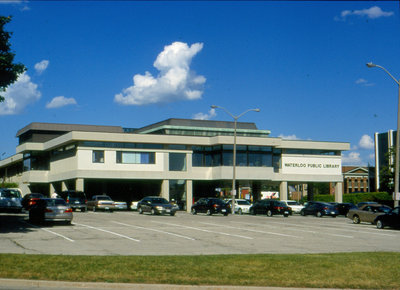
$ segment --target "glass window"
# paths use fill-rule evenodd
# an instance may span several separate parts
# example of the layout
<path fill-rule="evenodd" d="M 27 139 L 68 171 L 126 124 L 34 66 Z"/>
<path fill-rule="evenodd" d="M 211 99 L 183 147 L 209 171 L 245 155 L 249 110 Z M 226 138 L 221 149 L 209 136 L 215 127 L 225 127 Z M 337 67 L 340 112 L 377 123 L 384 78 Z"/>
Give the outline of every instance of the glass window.
<path fill-rule="evenodd" d="M 98 150 L 94 150 L 92 154 L 92 162 L 95 163 L 104 163 L 104 151 Z"/>
<path fill-rule="evenodd" d="M 153 152 L 129 152 L 117 151 L 116 154 L 116 161 L 117 163 L 130 164 L 155 164 L 155 153 Z"/>
<path fill-rule="evenodd" d="M 169 153 L 169 170 L 172 171 L 186 171 L 186 154 L 182 153 Z"/>

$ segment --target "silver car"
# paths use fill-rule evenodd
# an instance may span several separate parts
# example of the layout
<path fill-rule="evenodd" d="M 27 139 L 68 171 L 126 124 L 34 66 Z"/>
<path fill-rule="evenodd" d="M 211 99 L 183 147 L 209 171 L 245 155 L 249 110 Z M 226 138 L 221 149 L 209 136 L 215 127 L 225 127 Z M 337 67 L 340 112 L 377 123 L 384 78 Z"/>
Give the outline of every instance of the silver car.
<path fill-rule="evenodd" d="M 63 221 L 70 225 L 73 218 L 73 210 L 63 199 L 59 198 L 42 198 L 37 201 L 35 205 L 33 205 L 29 211 L 29 221 L 34 222 L 57 221 Z"/>
<path fill-rule="evenodd" d="M 5 188 L 1 188 L 0 191 L 0 212 L 15 212 L 20 213 L 22 210 L 22 203 L 21 205 L 22 197 L 21 192 L 17 189 Z"/>

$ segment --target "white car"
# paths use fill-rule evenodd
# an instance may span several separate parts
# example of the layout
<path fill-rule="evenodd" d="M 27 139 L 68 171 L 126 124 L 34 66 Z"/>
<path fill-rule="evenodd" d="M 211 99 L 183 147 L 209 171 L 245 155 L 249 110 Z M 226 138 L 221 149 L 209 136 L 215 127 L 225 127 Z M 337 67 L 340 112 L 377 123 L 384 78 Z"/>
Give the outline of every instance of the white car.
<path fill-rule="evenodd" d="M 244 199 L 235 199 L 235 213 L 240 214 L 247 213 L 247 214 L 249 213 L 249 209 L 251 205 L 251 204 L 248 200 Z M 233 200 L 229 199 L 226 201 L 231 205 Z"/>
<path fill-rule="evenodd" d="M 115 206 L 115 210 L 125 210 L 129 209 L 127 207 L 127 203 L 125 202 L 119 201 L 115 201 L 114 204 Z"/>
<path fill-rule="evenodd" d="M 293 200 L 280 200 L 283 202 L 292 209 L 292 212 L 295 213 L 299 214 L 300 212 L 304 207 L 304 206 L 299 204 L 297 201 Z"/>
<path fill-rule="evenodd" d="M 139 201 L 132 201 L 130 207 L 131 210 L 135 210 L 136 211 L 137 210 L 138 202 Z"/>

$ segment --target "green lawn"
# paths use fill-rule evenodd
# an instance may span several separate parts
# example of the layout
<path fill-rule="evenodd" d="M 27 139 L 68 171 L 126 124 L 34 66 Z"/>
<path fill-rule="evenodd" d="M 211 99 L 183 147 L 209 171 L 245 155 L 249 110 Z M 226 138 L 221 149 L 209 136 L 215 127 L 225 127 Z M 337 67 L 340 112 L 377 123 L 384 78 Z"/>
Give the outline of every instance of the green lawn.
<path fill-rule="evenodd" d="M 385 288 L 400 289 L 400 253 L 377 252 L 369 253 L 306 254 L 308 255 L 294 254 L 232 255 L 192 256 L 82 256 L 0 254 L 0 278 L 10 278 L 44 280 L 100 282 L 180 284 L 185 285 L 216 285 L 300 287 L 339 288 L 367 288 L 380 289 Z"/>

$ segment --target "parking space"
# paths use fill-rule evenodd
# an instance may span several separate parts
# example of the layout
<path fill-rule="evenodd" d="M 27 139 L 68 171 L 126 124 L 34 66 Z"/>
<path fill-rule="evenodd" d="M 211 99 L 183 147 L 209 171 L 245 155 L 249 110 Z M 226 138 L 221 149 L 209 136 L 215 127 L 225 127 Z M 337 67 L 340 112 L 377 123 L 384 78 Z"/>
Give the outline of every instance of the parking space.
<path fill-rule="evenodd" d="M 114 213 L 102 212 L 75 212 L 72 225 L 52 224 L 36 225 L 29 223 L 26 214 L 0 214 L 0 253 L 91 255 L 173 255 L 279 253 L 318 253 L 364 251 L 400 251 L 399 241 L 400 231 L 387 229 L 381 230 L 370 224 L 353 224 L 350 220 L 343 217 L 332 218 L 328 217 L 318 218 L 311 216 L 304 217 L 296 215 L 285 218 L 279 215 L 274 217 L 243 215 L 226 216 L 218 215 L 209 216 L 199 214 L 194 216 L 184 212 L 179 212 L 174 216 L 156 216 L 123 211 Z"/>

